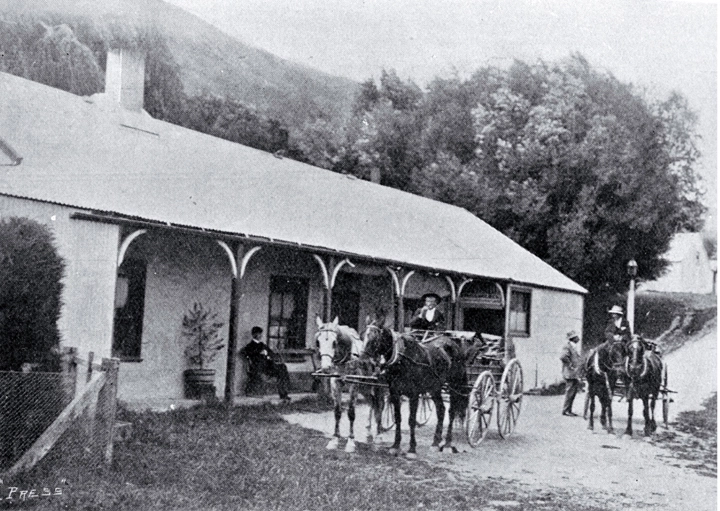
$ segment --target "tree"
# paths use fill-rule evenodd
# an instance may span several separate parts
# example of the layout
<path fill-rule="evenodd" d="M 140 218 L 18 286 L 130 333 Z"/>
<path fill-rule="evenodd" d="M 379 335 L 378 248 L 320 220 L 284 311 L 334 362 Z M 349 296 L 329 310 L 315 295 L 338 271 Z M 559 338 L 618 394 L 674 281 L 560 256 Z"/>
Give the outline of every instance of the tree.
<path fill-rule="evenodd" d="M 56 251 L 52 234 L 46 227 L 34 221 L 24 218 L 11 217 L 0 221 L 0 315 L 0 370 L 20 370 L 23 363 L 38 363 L 46 370 L 57 370 L 57 355 L 60 339 L 57 323 L 61 309 L 62 278 L 65 264 Z"/>
<path fill-rule="evenodd" d="M 676 231 L 699 225 L 703 209 L 699 200 L 702 194 L 693 166 L 698 154 L 693 144 L 692 116 L 679 96 L 673 95 L 668 102 L 654 105 L 631 86 L 620 82 L 612 76 L 594 71 L 582 57 L 576 56 L 557 65 L 513 65 L 496 91 L 474 111 L 477 147 L 476 169 L 483 187 L 478 191 L 482 200 L 475 212 L 540 257 L 592 291 L 622 291 L 627 285 L 624 267 L 629 258 L 637 259 L 641 279 L 654 279 L 665 267 L 661 258 Z"/>
<path fill-rule="evenodd" d="M 374 174 L 378 175 L 382 184 L 401 189 L 412 190 L 411 176 L 422 165 L 419 142 L 420 128 L 418 120 L 419 108 L 423 93 L 415 83 L 401 81 L 394 71 L 382 71 L 379 89 L 372 81 L 364 82 L 355 105 L 355 114 L 348 128 L 345 161 L 355 162 L 351 172 L 360 177 L 367 178 Z"/>

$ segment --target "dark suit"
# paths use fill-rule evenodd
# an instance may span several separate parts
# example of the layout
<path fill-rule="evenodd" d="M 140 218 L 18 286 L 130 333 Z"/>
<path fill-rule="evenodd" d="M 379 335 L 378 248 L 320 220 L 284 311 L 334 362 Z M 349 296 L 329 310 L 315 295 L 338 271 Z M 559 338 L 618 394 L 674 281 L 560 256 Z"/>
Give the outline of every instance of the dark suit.
<path fill-rule="evenodd" d="M 424 330 L 445 330 L 445 319 L 443 314 L 436 307 L 435 310 L 433 320 L 428 320 L 425 316 L 426 309 L 422 308 L 416 310 L 410 322 L 410 327 L 415 329 Z"/>
<path fill-rule="evenodd" d="M 248 362 L 248 379 L 245 390 L 248 394 L 253 392 L 261 381 L 262 374 L 278 379 L 278 392 L 281 399 L 288 398 L 289 376 L 286 364 L 274 361 L 275 355 L 266 344 L 258 341 L 253 340 L 239 351 L 240 355 L 246 358 Z"/>
<path fill-rule="evenodd" d="M 608 323 L 604 332 L 604 337 L 607 343 L 611 343 L 620 340 L 627 343 L 631 340 L 631 334 L 628 321 L 623 317 L 621 321 L 620 327 L 615 326 L 615 322 L 612 317 L 608 322 Z M 616 334 L 620 338 L 615 339 Z"/>

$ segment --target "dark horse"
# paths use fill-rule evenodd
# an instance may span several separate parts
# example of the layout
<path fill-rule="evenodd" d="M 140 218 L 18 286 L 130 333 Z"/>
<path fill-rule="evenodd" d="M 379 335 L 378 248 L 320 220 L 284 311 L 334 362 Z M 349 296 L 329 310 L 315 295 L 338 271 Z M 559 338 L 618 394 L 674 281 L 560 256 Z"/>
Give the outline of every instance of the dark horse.
<path fill-rule="evenodd" d="M 317 317 L 318 332 L 316 334 L 316 342 L 320 357 L 321 372 L 334 376 L 330 378 L 331 393 L 334 401 L 335 429 L 333 437 L 327 445 L 327 449 L 334 450 L 338 448 L 340 437 L 340 422 L 342 415 L 342 395 L 343 387 L 347 386 L 349 395 L 347 414 L 349 422 L 349 435 L 345 448 L 345 452 L 355 452 L 354 432 L 355 408 L 358 392 L 363 394 L 370 406 L 370 413 L 368 419 L 366 442 L 373 443 L 372 427 L 373 419 L 376 426 L 376 436 L 382 433 L 381 420 L 382 394 L 375 388 L 357 383 L 345 383 L 343 377 L 347 375 L 364 376 L 372 376 L 375 372 L 375 363 L 368 357 L 361 357 L 362 341 L 357 333 L 353 328 L 338 324 L 338 317 L 332 323 L 324 323 Z"/>
<path fill-rule="evenodd" d="M 589 404 L 589 418 L 588 429 L 594 430 L 595 397 L 597 397 L 601 405 L 600 421 L 610 434 L 614 431 L 612 421 L 612 400 L 619 376 L 623 374 L 623 366 L 625 355 L 625 344 L 621 341 L 607 341 L 592 349 L 587 355 L 584 364 L 584 370 L 588 385 L 588 393 L 586 399 Z M 588 410 L 586 405 L 586 419 Z"/>
<path fill-rule="evenodd" d="M 385 360 L 384 370 L 381 376 L 389 385 L 390 401 L 393 405 L 395 425 L 395 440 L 389 451 L 395 455 L 399 452 L 401 440 L 401 395 L 409 398 L 409 410 L 410 441 L 407 455 L 410 459 L 416 457 L 416 447 L 415 430 L 417 423 L 416 417 L 419 399 L 422 394 L 429 393 L 435 405 L 437 416 L 437 422 L 432 445 L 438 447 L 441 452 L 445 448 L 458 452 L 452 444 L 452 429 L 455 416 L 463 416 L 467 407 L 466 377 L 463 352 L 460 346 L 447 335 L 438 335 L 421 343 L 410 335 L 393 333 L 376 320 L 368 323 L 364 337 L 363 352 L 378 361 Z M 445 412 L 442 391 L 446 383 L 450 396 L 449 421 L 444 445 L 440 446 Z"/>
<path fill-rule="evenodd" d="M 635 335 L 627 347 L 627 354 L 625 367 L 627 387 L 628 415 L 628 420 L 625 434 L 632 436 L 633 401 L 640 398 L 643 403 L 643 413 L 645 422 L 644 429 L 644 435 L 649 437 L 657 428 L 654 416 L 655 405 L 660 390 L 663 364 L 659 355 L 652 350 L 646 349 L 645 342 Z"/>

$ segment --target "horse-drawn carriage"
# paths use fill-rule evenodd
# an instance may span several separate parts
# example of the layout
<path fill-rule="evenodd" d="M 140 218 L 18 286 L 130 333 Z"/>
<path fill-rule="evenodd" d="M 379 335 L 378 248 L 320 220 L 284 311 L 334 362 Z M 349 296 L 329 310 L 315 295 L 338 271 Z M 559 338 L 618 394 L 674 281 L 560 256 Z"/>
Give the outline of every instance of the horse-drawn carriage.
<path fill-rule="evenodd" d="M 446 331 L 441 333 L 450 336 L 460 344 L 476 346 L 466 361 L 468 408 L 463 422 L 463 426 L 468 443 L 473 447 L 477 447 L 485 438 L 490 428 L 493 413 L 496 409 L 497 428 L 501 438 L 507 438 L 514 430 L 521 410 L 523 391 L 523 376 L 521 364 L 517 359 L 507 359 L 503 337 L 482 333 L 478 336 L 475 332 Z M 427 393 L 420 397 L 417 414 L 417 424 L 423 426 L 429 421 L 433 413 L 433 401 Z M 390 430 L 395 424 L 388 393 L 384 395 L 381 425 L 384 430 Z M 434 332 L 414 332 L 421 342 L 432 339 Z"/>
<path fill-rule="evenodd" d="M 602 407 L 600 419 L 602 424 L 609 432 L 613 432 L 612 415 L 612 401 L 615 396 L 626 400 L 628 407 L 627 435 L 632 435 L 633 400 L 638 399 L 643 400 L 643 415 L 645 420 L 644 435 L 650 435 L 655 431 L 656 425 L 654 414 L 656 400 L 660 400 L 662 404 L 662 415 L 664 427 L 668 428 L 669 408 L 672 399 L 670 394 L 676 393 L 668 388 L 668 366 L 662 359 L 661 352 L 655 343 L 635 335 L 628 343 L 622 340 L 608 341 L 591 350 L 586 358 L 585 371 L 587 382 L 587 391 L 584 416 L 589 420 L 589 429 L 593 429 L 594 398 L 598 397 Z"/>
<path fill-rule="evenodd" d="M 518 359 L 510 358 L 502 337 L 472 332 L 448 331 L 414 331 L 407 335 L 400 335 L 369 321 L 366 331 L 362 350 L 376 342 L 377 348 L 371 348 L 371 357 L 384 360 L 386 369 L 405 364 L 405 370 L 399 375 L 388 377 L 384 372 L 369 374 L 315 372 L 315 376 L 330 377 L 340 382 L 364 388 L 374 388 L 382 396 L 375 408 L 378 432 L 385 431 L 396 425 L 396 440 L 394 448 L 399 444 L 400 393 L 410 398 L 410 454 L 414 454 L 414 427 L 429 422 L 434 407 L 438 418 L 433 445 L 439 446 L 440 435 L 445 409 L 444 400 L 450 401 L 450 422 L 444 446 L 456 450 L 452 445 L 452 423 L 455 417 L 464 416 L 464 429 L 469 444 L 476 448 L 486 437 L 495 409 L 498 430 L 501 437 L 506 439 L 514 430 L 521 410 L 523 391 L 523 373 Z M 320 326 L 319 332 L 330 332 L 332 323 Z M 432 380 L 436 382 L 423 388 L 424 380 Z M 336 437 L 339 413 L 336 404 Z M 354 410 L 350 419 L 352 432 Z M 331 345 L 338 346 L 337 337 Z M 396 406 L 389 405 L 394 398 Z M 384 349 L 380 346 L 384 338 Z"/>

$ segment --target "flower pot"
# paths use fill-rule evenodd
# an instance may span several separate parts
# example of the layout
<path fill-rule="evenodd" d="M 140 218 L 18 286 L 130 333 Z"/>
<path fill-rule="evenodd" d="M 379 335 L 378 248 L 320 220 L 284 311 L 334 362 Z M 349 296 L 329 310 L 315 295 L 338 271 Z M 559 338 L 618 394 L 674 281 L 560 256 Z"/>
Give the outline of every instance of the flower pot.
<path fill-rule="evenodd" d="M 209 398 L 215 395 L 215 387 L 214 385 L 216 369 L 189 369 L 184 372 L 185 392 L 185 397 L 191 399 Z"/>

